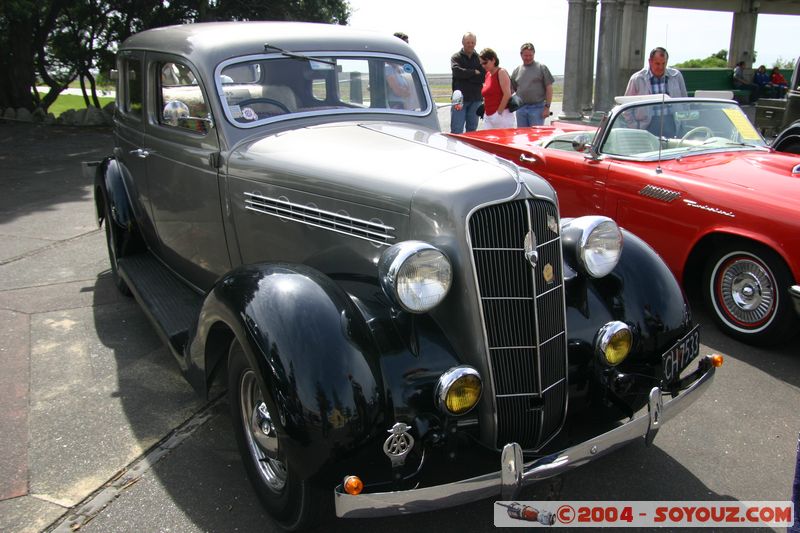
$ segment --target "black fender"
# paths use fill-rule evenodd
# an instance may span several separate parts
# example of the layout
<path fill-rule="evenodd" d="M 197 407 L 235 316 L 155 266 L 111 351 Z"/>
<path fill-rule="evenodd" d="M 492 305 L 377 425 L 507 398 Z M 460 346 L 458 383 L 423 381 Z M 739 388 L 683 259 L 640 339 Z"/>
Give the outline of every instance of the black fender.
<path fill-rule="evenodd" d="M 114 157 L 107 157 L 100 162 L 95 173 L 95 204 L 98 222 L 102 221 L 105 217 L 104 205 L 108 204 L 109 210 L 115 224 L 121 228 L 130 229 L 132 224 L 132 211 L 130 202 L 123 177 L 123 170 L 119 162 Z M 98 190 L 102 197 L 98 199 Z"/>
<path fill-rule="evenodd" d="M 609 382 L 603 382 L 604 376 L 616 376 L 620 373 L 638 376 L 630 398 L 631 407 L 637 408 L 644 404 L 648 390 L 659 383 L 661 376 L 661 355 L 691 330 L 693 326 L 689 307 L 682 289 L 668 267 L 656 252 L 641 239 L 626 230 L 622 230 L 624 246 L 619 263 L 609 275 L 597 279 L 581 274 L 566 282 L 566 297 L 569 344 L 570 385 L 579 388 L 588 386 L 591 380 L 601 380 L 602 389 L 608 388 Z M 601 362 L 595 349 L 599 329 L 609 321 L 620 321 L 626 323 L 634 333 L 634 344 L 628 358 L 611 372 Z"/>
<path fill-rule="evenodd" d="M 281 447 L 287 459 L 304 478 L 318 473 L 328 464 L 354 451 L 362 443 L 386 431 L 385 396 L 378 351 L 361 314 L 349 296 L 329 277 L 310 267 L 293 264 L 259 264 L 237 268 L 220 279 L 206 297 L 200 316 L 197 333 L 189 351 L 189 372 L 209 376 L 220 360 L 207 360 L 206 343 L 212 330 L 220 321 L 227 325 L 241 344 L 251 365 L 257 372 L 270 411 L 278 414 L 276 422 Z"/>
<path fill-rule="evenodd" d="M 793 153 L 800 153 L 800 120 L 799 120 L 792 123 L 779 134 L 773 141 L 771 145 L 775 150 Z"/>

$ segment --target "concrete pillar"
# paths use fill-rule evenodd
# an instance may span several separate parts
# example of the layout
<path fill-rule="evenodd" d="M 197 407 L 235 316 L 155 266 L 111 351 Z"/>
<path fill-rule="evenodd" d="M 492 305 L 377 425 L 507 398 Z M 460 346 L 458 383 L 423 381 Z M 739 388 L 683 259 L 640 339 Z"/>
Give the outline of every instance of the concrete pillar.
<path fill-rule="evenodd" d="M 751 68 L 755 59 L 753 55 L 755 42 L 758 7 L 759 2 L 756 0 L 742 0 L 742 10 L 734 13 L 728 59 L 729 66 L 733 67 L 738 61 L 745 61 L 746 67 Z"/>
<path fill-rule="evenodd" d="M 564 87 L 562 107 L 562 111 L 558 118 L 565 120 L 576 120 L 581 118 L 581 97 L 583 90 L 583 85 L 587 82 L 581 70 L 586 36 L 584 32 L 584 8 L 585 0 L 567 0 L 569 4 L 564 76 Z"/>
<path fill-rule="evenodd" d="M 649 52 L 645 48 L 648 9 L 650 0 L 626 0 L 624 6 L 621 35 L 620 63 L 616 87 L 618 95 L 622 95 L 632 74 L 644 68 Z"/>
<path fill-rule="evenodd" d="M 619 68 L 620 35 L 621 17 L 618 9 L 624 5 L 624 0 L 601 0 L 600 29 L 595 87 L 594 109 L 595 113 L 609 111 L 613 105 Z"/>
<path fill-rule="evenodd" d="M 595 36 L 597 5 L 597 0 L 586 0 L 584 6 L 584 11 L 582 31 L 584 38 L 582 45 L 580 72 L 581 81 L 580 107 L 584 116 L 590 116 L 593 110 L 594 84 L 595 52 Z"/>

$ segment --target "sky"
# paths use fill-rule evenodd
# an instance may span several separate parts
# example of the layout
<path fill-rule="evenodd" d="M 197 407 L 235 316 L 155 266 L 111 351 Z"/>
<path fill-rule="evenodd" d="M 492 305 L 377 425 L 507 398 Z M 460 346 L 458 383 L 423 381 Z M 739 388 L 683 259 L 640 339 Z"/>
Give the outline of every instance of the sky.
<path fill-rule="evenodd" d="M 409 35 L 411 46 L 419 56 L 427 74 L 450 73 L 449 57 L 461 48 L 461 37 L 467 30 L 477 35 L 477 50 L 490 46 L 497 52 L 501 65 L 510 69 L 520 64 L 519 47 L 523 42 L 532 42 L 536 49 L 536 60 L 548 66 L 553 74 L 563 74 L 566 43 L 568 0 L 492 0 L 485 2 L 426 0 L 349 0 L 352 10 L 349 26 L 390 34 L 401 31 Z M 704 58 L 722 49 L 729 49 L 733 13 L 650 7 L 648 13 L 648 24 L 645 51 L 663 45 L 670 53 L 670 63 L 676 63 L 689 59 Z M 764 64 L 769 67 L 779 58 L 784 60 L 796 58 L 800 50 L 793 38 L 800 27 L 800 16 L 760 15 L 758 19 L 755 48 L 757 55 L 756 64 Z M 597 21 L 600 21 L 600 5 L 598 1 Z"/>

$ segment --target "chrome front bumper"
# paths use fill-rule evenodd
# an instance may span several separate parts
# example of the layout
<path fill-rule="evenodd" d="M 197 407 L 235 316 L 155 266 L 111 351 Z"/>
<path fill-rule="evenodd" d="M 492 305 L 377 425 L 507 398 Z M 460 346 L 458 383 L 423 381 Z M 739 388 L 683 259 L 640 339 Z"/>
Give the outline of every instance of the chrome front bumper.
<path fill-rule="evenodd" d="M 696 370 L 688 377 L 691 381 L 687 388 L 676 397 L 662 402 L 662 391 L 656 387 L 651 390 L 647 414 L 641 415 L 608 432 L 559 452 L 523 464 L 521 447 L 514 442 L 505 446 L 501 456 L 501 471 L 453 483 L 411 490 L 379 493 L 365 493 L 355 496 L 345 493 L 341 484 L 334 491 L 337 517 L 348 518 L 388 516 L 416 513 L 451 507 L 499 495 L 504 500 L 514 499 L 516 493 L 522 487 L 559 474 L 607 454 L 631 442 L 643 437 L 647 443 L 651 442 L 661 425 L 682 411 L 703 393 L 713 380 L 715 369 L 707 355 L 700 360 Z"/>
<path fill-rule="evenodd" d="M 790 287 L 789 292 L 794 304 L 794 308 L 797 314 L 800 315 L 800 285 L 794 285 Z"/>

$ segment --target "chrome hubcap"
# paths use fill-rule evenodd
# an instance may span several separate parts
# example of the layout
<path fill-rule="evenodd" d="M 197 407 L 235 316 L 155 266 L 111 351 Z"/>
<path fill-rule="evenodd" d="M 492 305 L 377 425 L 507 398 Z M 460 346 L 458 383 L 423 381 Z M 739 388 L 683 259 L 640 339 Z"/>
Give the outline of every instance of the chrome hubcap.
<path fill-rule="evenodd" d="M 276 492 L 282 491 L 286 484 L 287 472 L 284 463 L 278 459 L 279 453 L 277 434 L 270 414 L 253 371 L 248 369 L 243 375 L 240 384 L 240 405 L 244 430 L 250 452 L 255 462 L 260 476 L 268 488 Z"/>
<path fill-rule="evenodd" d="M 775 303 L 775 289 L 774 282 L 770 273 L 763 265 L 751 259 L 741 258 L 728 263 L 720 275 L 719 287 L 723 303 L 726 311 L 733 320 L 744 326 L 756 326 L 768 319 L 773 314 Z"/>

